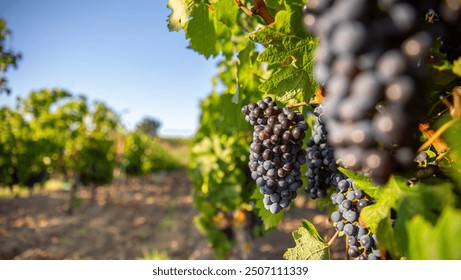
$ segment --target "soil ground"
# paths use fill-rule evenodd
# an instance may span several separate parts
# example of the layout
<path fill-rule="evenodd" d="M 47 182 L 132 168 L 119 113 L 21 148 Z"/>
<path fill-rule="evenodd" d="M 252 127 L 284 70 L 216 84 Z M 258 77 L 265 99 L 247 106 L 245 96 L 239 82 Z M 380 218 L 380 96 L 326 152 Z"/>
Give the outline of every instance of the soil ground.
<path fill-rule="evenodd" d="M 72 215 L 65 213 L 68 207 L 70 192 L 63 190 L 43 190 L 32 193 L 28 196 L 0 200 L 0 259 L 143 259 L 213 259 L 213 253 L 206 240 L 198 231 L 193 222 L 193 218 L 197 213 L 192 203 L 192 185 L 184 171 L 180 170 L 143 178 L 131 178 L 98 188 L 93 202 L 90 198 L 91 194 L 86 188 L 81 188 L 78 195 L 84 200 L 74 211 Z M 291 232 L 300 226 L 303 218 L 313 222 L 322 237 L 327 241 L 335 233 L 325 213 L 316 209 L 315 205 L 300 195 L 277 228 L 254 240 L 254 259 L 281 259 L 287 248 L 295 247 Z M 343 238 L 337 238 L 332 245 L 332 259 L 344 259 Z M 239 259 L 239 254 L 235 252 L 230 254 L 230 259 Z"/>

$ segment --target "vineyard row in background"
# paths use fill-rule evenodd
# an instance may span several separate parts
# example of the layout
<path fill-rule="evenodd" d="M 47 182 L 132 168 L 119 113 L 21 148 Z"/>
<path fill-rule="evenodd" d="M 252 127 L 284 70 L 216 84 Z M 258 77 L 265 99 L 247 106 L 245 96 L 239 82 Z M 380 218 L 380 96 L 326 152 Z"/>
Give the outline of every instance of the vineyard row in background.
<path fill-rule="evenodd" d="M 84 96 L 75 96 L 66 91 L 58 89 L 35 91 L 23 100 L 19 99 L 15 109 L 4 107 L 0 109 L 0 120 L 2 127 L 0 134 L 0 185 L 12 191 L 14 186 L 25 186 L 31 189 L 37 184 L 43 185 L 45 181 L 53 177 L 68 183 L 75 188 L 79 185 L 95 187 L 111 183 L 115 176 L 140 176 L 163 170 L 167 171 L 186 166 L 188 159 L 188 151 L 183 149 L 172 156 L 170 151 L 176 151 L 171 146 L 188 140 L 176 140 L 164 141 L 155 135 L 160 124 L 157 120 L 147 118 L 138 124 L 134 131 L 128 132 L 123 129 L 118 115 L 102 102 L 96 102 L 89 104 Z"/>

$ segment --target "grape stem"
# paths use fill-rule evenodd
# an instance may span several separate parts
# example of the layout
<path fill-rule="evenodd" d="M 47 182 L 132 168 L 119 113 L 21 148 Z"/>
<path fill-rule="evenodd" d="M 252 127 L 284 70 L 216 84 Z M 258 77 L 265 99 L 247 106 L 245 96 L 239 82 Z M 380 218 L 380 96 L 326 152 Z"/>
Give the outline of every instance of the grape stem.
<path fill-rule="evenodd" d="M 456 118 L 446 123 L 439 128 L 423 145 L 419 148 L 417 152 L 419 153 L 425 150 L 435 141 L 448 129 L 459 121 L 461 120 L 458 118 Z"/>
<path fill-rule="evenodd" d="M 452 92 L 453 100 L 453 104 L 450 103 L 445 97 L 441 96 L 440 98 L 442 102 L 446 105 L 449 110 L 451 116 L 455 119 L 460 117 L 461 115 L 461 87 L 459 86 L 453 88 Z"/>
<path fill-rule="evenodd" d="M 425 122 L 421 123 L 417 126 L 421 132 L 427 139 L 431 139 L 436 132 L 436 130 L 435 132 L 428 121 Z M 438 154 L 442 154 L 446 152 L 448 150 L 448 146 L 446 142 L 442 139 L 441 138 L 437 138 L 433 140 L 433 145 L 436 150 Z M 417 151 L 422 152 L 421 148 Z"/>
<path fill-rule="evenodd" d="M 295 103 L 286 105 L 285 107 L 290 108 L 290 109 L 298 107 L 307 106 L 308 104 L 304 102 L 299 102 L 301 103 Z"/>
<path fill-rule="evenodd" d="M 274 19 L 272 15 L 268 9 L 264 0 L 253 0 L 254 4 L 253 8 L 250 9 L 245 6 L 240 0 L 234 0 L 234 1 L 238 7 L 239 6 L 247 15 L 252 16 L 259 15 L 264 21 L 268 25 L 274 22 Z"/>
<path fill-rule="evenodd" d="M 435 148 L 439 154 L 447 151 L 448 147 L 444 141 L 440 137 L 444 132 L 452 126 L 460 119 L 461 113 L 461 86 L 453 87 L 452 93 L 453 97 L 453 105 L 447 99 L 442 96 L 440 98 L 447 107 L 453 119 L 443 125 L 435 132 L 431 130 L 428 121 L 427 124 L 427 128 L 426 132 L 429 133 L 426 135 L 424 131 L 424 124 L 420 124 L 419 127 L 420 131 L 429 139 L 418 149 L 418 153 L 419 153 L 427 149 L 433 142 Z M 445 147 L 438 146 L 443 142 L 445 145 Z M 438 150 L 441 149 L 441 151 Z"/>
<path fill-rule="evenodd" d="M 339 231 L 336 231 L 334 235 L 332 237 L 328 242 L 329 243 L 327 243 L 329 247 L 330 247 L 339 234 Z"/>

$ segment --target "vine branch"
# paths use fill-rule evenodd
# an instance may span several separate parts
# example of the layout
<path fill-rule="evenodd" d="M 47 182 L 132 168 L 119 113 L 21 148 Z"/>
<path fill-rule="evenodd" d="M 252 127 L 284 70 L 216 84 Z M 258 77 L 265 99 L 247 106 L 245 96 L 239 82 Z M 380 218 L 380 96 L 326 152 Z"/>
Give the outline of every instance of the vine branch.
<path fill-rule="evenodd" d="M 457 122 L 461 119 L 457 118 L 450 121 L 441 126 L 432 136 L 430 139 L 429 139 L 418 149 L 418 153 L 423 151 L 425 150 L 435 141 L 447 130 Z"/>
<path fill-rule="evenodd" d="M 234 0 L 234 1 L 238 7 L 239 6 L 247 15 L 251 16 L 255 16 L 257 15 L 261 17 L 265 22 L 268 25 L 274 22 L 274 19 L 272 15 L 268 9 L 264 0 L 256 0 L 252 1 L 254 2 L 253 8 L 250 9 L 245 6 L 240 0 Z"/>
<path fill-rule="evenodd" d="M 421 133 L 429 140 L 431 140 L 436 133 L 431 126 L 428 120 L 427 122 L 419 123 L 418 127 Z M 442 154 L 448 150 L 448 146 L 446 142 L 442 139 L 437 137 L 437 138 L 433 139 L 431 143 L 432 143 L 434 147 L 438 154 Z M 418 149 L 418 153 L 423 151 L 422 147 L 424 146 L 425 148 L 425 144 Z"/>
<path fill-rule="evenodd" d="M 461 112 L 461 86 L 453 87 L 452 93 L 453 97 L 453 105 L 444 97 L 439 97 L 442 101 L 447 107 L 453 119 L 443 125 L 436 131 L 432 130 L 430 126 L 429 122 L 420 124 L 419 127 L 420 131 L 429 139 L 416 151 L 419 153 L 427 149 L 432 143 L 439 154 L 448 151 L 448 146 L 440 137 L 444 132 L 460 120 Z"/>
<path fill-rule="evenodd" d="M 308 104 L 304 102 L 299 102 L 301 103 L 295 103 L 286 105 L 285 107 L 290 108 L 290 109 L 304 106 L 307 106 Z"/>
<path fill-rule="evenodd" d="M 339 231 L 336 231 L 334 235 L 332 237 L 328 242 L 329 243 L 327 243 L 330 248 L 332 244 L 338 236 L 339 235 Z"/>
<path fill-rule="evenodd" d="M 453 104 L 450 103 L 445 97 L 441 96 L 440 98 L 442 102 L 446 105 L 449 110 L 451 116 L 455 119 L 455 118 L 459 118 L 461 115 L 461 86 L 456 86 L 458 87 L 453 88 L 452 92 L 453 98 Z"/>

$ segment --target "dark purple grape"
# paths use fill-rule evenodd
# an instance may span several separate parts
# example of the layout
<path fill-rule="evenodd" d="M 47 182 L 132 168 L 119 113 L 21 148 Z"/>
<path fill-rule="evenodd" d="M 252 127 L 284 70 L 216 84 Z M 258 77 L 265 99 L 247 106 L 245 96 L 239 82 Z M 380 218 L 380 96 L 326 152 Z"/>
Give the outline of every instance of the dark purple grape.
<path fill-rule="evenodd" d="M 302 184 L 300 173 L 300 169 L 305 160 L 301 141 L 304 136 L 308 126 L 302 114 L 287 108 L 280 109 L 270 97 L 267 97 L 255 103 L 251 103 L 242 107 L 242 112 L 248 122 L 254 126 L 253 141 L 250 145 L 249 167 L 251 171 L 251 176 L 259 187 L 260 191 L 264 196 L 264 207 L 273 213 L 276 213 L 289 206 L 291 202 L 296 196 L 296 191 Z"/>
<path fill-rule="evenodd" d="M 367 235 L 362 235 L 360 238 L 360 245 L 364 248 L 366 249 L 370 249 L 373 245 L 373 240 L 371 236 Z"/>
<path fill-rule="evenodd" d="M 360 252 L 357 246 L 350 246 L 348 250 L 348 254 L 353 258 L 355 258 L 359 257 L 360 253 Z"/>
<path fill-rule="evenodd" d="M 331 220 L 334 222 L 338 222 L 342 220 L 342 216 L 340 212 L 336 211 L 334 211 L 331 215 Z"/>

